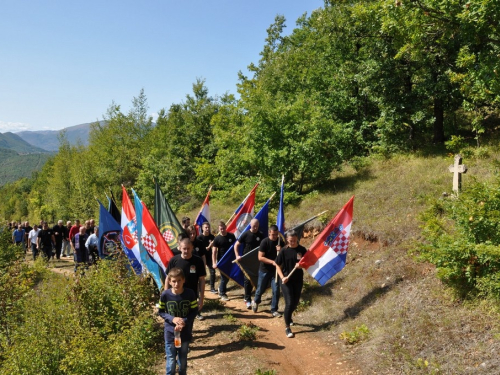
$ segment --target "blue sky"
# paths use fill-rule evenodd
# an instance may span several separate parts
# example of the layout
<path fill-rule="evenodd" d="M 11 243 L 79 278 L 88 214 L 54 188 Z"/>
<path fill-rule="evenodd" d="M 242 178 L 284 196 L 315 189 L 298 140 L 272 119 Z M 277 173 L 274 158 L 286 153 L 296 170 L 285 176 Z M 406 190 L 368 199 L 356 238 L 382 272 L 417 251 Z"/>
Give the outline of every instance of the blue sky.
<path fill-rule="evenodd" d="M 59 129 L 100 119 L 114 100 L 127 113 L 134 96 L 144 89 L 152 115 L 174 103 L 180 103 L 192 90 L 192 84 L 199 78 L 205 78 L 210 95 L 219 95 L 227 92 L 236 93 L 237 74 L 239 70 L 245 72 L 250 62 L 257 62 L 265 41 L 267 29 L 277 14 L 285 15 L 287 22 L 286 35 L 292 31 L 299 16 L 323 6 L 323 0 L 255 0 L 251 1 L 231 0 L 120 0 L 44 0 L 0 0 L 0 132 L 28 130 Z"/>

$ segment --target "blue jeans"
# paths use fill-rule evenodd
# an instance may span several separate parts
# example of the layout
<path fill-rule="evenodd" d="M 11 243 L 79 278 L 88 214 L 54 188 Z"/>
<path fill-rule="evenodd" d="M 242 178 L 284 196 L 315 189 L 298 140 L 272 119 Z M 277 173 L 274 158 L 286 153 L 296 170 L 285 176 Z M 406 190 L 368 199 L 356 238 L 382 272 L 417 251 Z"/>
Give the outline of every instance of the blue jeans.
<path fill-rule="evenodd" d="M 189 341 L 182 340 L 181 348 L 175 348 L 174 342 L 165 342 L 166 357 L 166 375 L 175 375 L 177 361 L 179 366 L 179 375 L 185 375 L 187 370 L 187 360 Z"/>
<path fill-rule="evenodd" d="M 229 280 L 223 273 L 220 273 L 220 279 L 218 291 L 219 291 L 219 295 L 226 295 L 227 291 L 227 284 Z"/>
<path fill-rule="evenodd" d="M 258 283 L 257 288 L 255 293 L 254 302 L 260 304 L 262 295 L 265 291 L 270 280 L 271 282 L 272 295 L 271 306 L 271 311 L 273 312 L 278 311 L 278 306 L 280 295 L 280 289 L 279 284 L 275 280 L 275 272 L 263 271 L 259 270 L 258 279 Z"/>

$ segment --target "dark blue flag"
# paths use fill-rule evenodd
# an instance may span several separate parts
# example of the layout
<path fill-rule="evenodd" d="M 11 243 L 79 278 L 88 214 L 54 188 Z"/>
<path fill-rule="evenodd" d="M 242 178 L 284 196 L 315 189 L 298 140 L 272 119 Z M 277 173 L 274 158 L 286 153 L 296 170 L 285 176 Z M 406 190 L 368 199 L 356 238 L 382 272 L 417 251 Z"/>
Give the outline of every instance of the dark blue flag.
<path fill-rule="evenodd" d="M 240 285 L 243 286 L 244 280 L 244 275 L 241 269 L 237 264 L 232 262 L 235 261 L 234 244 L 224 255 L 217 264 L 218 269 L 227 276 L 232 279 Z M 269 206 L 270 200 L 268 200 L 258 213 L 253 217 L 259 221 L 259 230 L 264 233 L 264 237 L 268 237 L 268 216 Z M 248 224 L 242 234 L 250 229 L 250 224 Z M 257 267 L 258 265 L 258 258 L 257 260 Z"/>

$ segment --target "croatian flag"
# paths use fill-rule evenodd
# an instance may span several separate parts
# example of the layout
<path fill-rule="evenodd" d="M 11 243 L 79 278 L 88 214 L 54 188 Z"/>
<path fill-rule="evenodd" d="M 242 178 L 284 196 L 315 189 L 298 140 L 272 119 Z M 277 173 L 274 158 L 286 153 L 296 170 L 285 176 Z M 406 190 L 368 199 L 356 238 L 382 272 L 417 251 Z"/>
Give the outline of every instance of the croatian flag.
<path fill-rule="evenodd" d="M 129 260 L 136 274 L 140 274 L 144 271 L 141 262 L 140 252 L 137 240 L 136 220 L 134 207 L 128 195 L 124 186 L 122 186 L 122 212 L 121 216 L 122 238 L 123 249 Z"/>
<path fill-rule="evenodd" d="M 134 205 L 136 214 L 137 240 L 141 257 L 141 261 L 152 276 L 161 292 L 163 289 L 164 272 L 166 267 L 162 262 L 157 250 L 158 243 L 164 239 L 160 236 L 162 235 L 152 236 L 146 223 L 150 215 L 145 206 L 133 189 L 132 190 L 134 197 Z M 156 239 L 162 239 L 159 241 Z"/>
<path fill-rule="evenodd" d="M 299 265 L 306 269 L 309 274 L 323 286 L 329 279 L 342 270 L 345 266 L 349 242 L 349 237 L 352 223 L 354 195 L 337 214 L 322 232 L 299 262 Z"/>
<path fill-rule="evenodd" d="M 202 234 L 201 228 L 203 223 L 206 222 L 210 222 L 210 215 L 209 198 L 211 190 L 211 186 L 204 201 L 201 209 L 195 221 L 195 224 L 197 229 L 198 235 Z"/>
<path fill-rule="evenodd" d="M 236 211 L 236 213 L 231 221 L 227 225 L 226 231 L 235 234 L 236 239 L 245 231 L 245 229 L 249 224 L 253 217 L 254 212 L 255 200 L 255 191 L 257 186 L 256 184 L 244 201 Z"/>

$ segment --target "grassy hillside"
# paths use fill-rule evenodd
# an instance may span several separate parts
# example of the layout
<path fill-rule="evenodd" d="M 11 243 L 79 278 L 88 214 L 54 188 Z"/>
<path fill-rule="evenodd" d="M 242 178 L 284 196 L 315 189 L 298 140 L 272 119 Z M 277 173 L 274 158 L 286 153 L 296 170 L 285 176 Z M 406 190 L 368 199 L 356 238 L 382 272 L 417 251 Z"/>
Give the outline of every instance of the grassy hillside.
<path fill-rule="evenodd" d="M 431 373 L 458 374 L 480 373 L 500 374 L 500 361 L 497 354 L 500 350 L 500 307 L 494 301 L 460 301 L 436 276 L 435 266 L 419 262 L 413 256 L 417 243 L 421 240 L 419 214 L 435 199 L 443 199 L 443 192 L 451 193 L 452 175 L 447 169 L 453 162 L 452 155 L 442 152 L 427 154 L 393 156 L 389 159 L 371 158 L 353 168 L 349 165 L 321 190 L 311 192 L 299 205 L 287 207 L 285 211 L 287 227 L 325 209 L 329 209 L 328 221 L 351 196 L 355 194 L 353 227 L 354 235 L 345 269 L 322 287 L 309 277 L 304 290 L 301 311 L 293 320 L 324 334 L 326 345 L 334 346 L 343 352 L 346 360 L 357 362 L 366 374 L 427 374 Z M 463 177 L 464 189 L 473 179 L 488 180 L 496 176 L 500 153 L 496 147 L 480 150 L 481 158 L 474 157 L 474 150 L 470 150 L 464 160 L 469 172 Z M 231 211 L 220 202 L 214 200 L 211 205 L 213 219 L 230 217 Z M 312 244 L 312 237 L 321 227 L 321 222 L 314 222 L 308 237 L 301 242 L 306 246 Z M 194 218 L 197 212 L 188 213 Z"/>
<path fill-rule="evenodd" d="M 14 151 L 0 148 L 0 187 L 7 183 L 12 182 L 24 177 L 31 177 L 32 172 L 39 171 L 52 154 L 47 153 L 19 154 Z"/>

